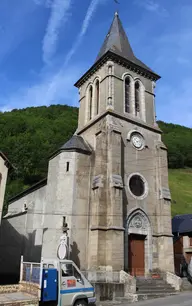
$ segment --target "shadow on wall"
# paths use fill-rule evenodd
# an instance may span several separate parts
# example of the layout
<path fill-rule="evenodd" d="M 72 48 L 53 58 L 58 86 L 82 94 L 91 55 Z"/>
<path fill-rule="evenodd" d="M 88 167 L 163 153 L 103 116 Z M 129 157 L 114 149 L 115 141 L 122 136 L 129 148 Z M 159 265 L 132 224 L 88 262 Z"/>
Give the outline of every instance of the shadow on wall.
<path fill-rule="evenodd" d="M 10 224 L 9 219 L 4 219 L 1 224 L 0 233 L 0 284 L 15 284 L 19 282 L 20 266 L 20 262 L 22 254 L 24 257 L 24 261 L 40 262 L 42 245 L 35 245 L 36 229 L 32 232 L 25 235 L 20 233 Z M 25 229 L 22 229 L 21 227 L 17 229 L 21 231 Z"/>
<path fill-rule="evenodd" d="M 74 243 L 70 245 L 71 249 L 70 254 L 70 259 L 76 264 L 79 269 L 80 269 L 80 262 L 78 254 L 80 253 L 80 249 L 79 251 L 78 246 L 76 242 L 72 242 Z"/>

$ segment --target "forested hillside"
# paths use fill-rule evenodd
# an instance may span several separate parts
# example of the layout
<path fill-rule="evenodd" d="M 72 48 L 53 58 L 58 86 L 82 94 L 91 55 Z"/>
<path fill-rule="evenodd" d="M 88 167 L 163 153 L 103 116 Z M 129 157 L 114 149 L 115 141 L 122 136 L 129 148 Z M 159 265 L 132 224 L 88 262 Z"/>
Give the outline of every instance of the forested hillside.
<path fill-rule="evenodd" d="M 52 106 L 35 107 L 18 110 L 13 110 L 10 112 L 0 113 L 0 149 L 6 154 L 17 170 L 11 173 L 8 180 L 5 203 L 7 202 L 7 199 L 35 183 L 45 177 L 47 173 L 48 156 L 67 141 L 75 131 L 77 126 L 78 109 L 63 105 L 50 105 Z M 160 121 L 158 126 L 164 131 L 163 140 L 169 149 L 169 168 L 175 169 L 180 168 L 192 168 L 192 129 L 177 125 L 164 123 Z M 179 185 L 173 184 L 175 189 L 174 196 L 176 198 L 179 193 L 179 205 L 184 204 L 182 195 L 184 192 L 183 187 L 179 190 Z M 188 171 L 187 182 L 192 185 L 192 172 Z M 188 193 L 187 204 L 192 206 L 192 194 Z M 173 181 L 176 176 L 176 172 L 171 171 L 170 179 Z M 173 214 L 177 212 L 177 202 L 174 198 L 175 203 Z M 181 176 L 186 170 L 180 171 L 180 179 L 183 183 Z M 172 185 L 170 181 L 170 186 Z"/>

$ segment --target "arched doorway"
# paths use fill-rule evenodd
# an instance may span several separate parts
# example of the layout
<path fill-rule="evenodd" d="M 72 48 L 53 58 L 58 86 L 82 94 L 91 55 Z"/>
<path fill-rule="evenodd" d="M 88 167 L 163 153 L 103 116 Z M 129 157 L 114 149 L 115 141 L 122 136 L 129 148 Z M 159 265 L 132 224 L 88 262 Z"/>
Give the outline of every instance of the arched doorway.
<path fill-rule="evenodd" d="M 152 269 L 152 237 L 150 221 L 144 211 L 140 209 L 135 209 L 137 210 L 132 211 L 129 216 L 126 223 L 125 242 L 125 271 L 132 275 L 137 276 L 143 276 L 147 273 Z"/>

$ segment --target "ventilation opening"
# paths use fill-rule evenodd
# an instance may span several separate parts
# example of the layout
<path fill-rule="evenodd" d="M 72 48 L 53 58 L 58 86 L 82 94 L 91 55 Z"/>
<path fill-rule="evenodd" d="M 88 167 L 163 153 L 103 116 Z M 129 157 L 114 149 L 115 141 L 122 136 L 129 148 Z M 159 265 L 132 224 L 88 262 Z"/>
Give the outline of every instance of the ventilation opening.
<path fill-rule="evenodd" d="M 69 162 L 67 162 L 66 165 L 66 172 L 70 171 L 69 170 Z"/>

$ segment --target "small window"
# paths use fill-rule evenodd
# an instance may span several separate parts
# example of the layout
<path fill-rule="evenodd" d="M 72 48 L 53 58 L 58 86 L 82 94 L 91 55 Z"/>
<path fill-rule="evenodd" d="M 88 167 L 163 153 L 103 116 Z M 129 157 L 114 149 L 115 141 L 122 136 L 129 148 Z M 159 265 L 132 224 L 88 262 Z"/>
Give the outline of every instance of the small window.
<path fill-rule="evenodd" d="M 99 112 L 99 80 L 97 80 L 96 83 L 96 116 Z"/>
<path fill-rule="evenodd" d="M 125 82 L 125 111 L 126 113 L 130 113 L 130 78 L 128 77 L 126 77 Z"/>
<path fill-rule="evenodd" d="M 66 172 L 70 171 L 69 170 L 69 162 L 67 162 L 66 165 Z"/>
<path fill-rule="evenodd" d="M 138 81 L 136 81 L 135 86 L 135 115 L 137 116 L 140 111 L 140 85 Z"/>
<path fill-rule="evenodd" d="M 92 117 L 92 102 L 93 92 L 93 88 L 94 87 L 90 86 L 89 91 L 89 118 L 91 121 Z"/>
<path fill-rule="evenodd" d="M 189 237 L 189 246 L 192 247 L 192 237 Z"/>

